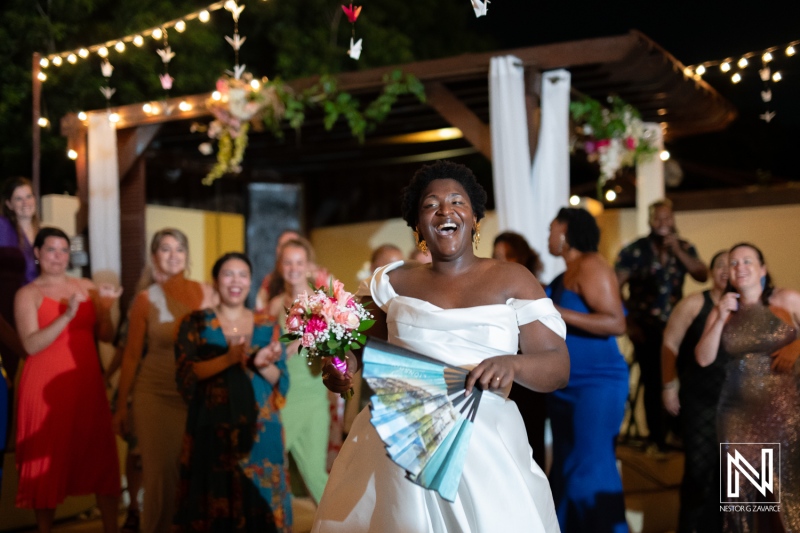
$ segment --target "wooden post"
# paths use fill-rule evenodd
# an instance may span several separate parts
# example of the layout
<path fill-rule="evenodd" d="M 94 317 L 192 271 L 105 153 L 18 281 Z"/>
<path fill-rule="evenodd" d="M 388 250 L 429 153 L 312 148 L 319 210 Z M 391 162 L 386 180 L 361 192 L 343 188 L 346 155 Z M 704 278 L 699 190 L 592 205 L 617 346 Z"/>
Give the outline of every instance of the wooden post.
<path fill-rule="evenodd" d="M 32 153 L 33 153 L 31 177 L 34 195 L 40 203 L 40 158 L 41 134 L 40 127 L 38 123 L 41 116 L 41 81 L 38 76 L 41 71 L 40 61 L 41 57 L 38 52 L 34 52 L 32 58 Z"/>

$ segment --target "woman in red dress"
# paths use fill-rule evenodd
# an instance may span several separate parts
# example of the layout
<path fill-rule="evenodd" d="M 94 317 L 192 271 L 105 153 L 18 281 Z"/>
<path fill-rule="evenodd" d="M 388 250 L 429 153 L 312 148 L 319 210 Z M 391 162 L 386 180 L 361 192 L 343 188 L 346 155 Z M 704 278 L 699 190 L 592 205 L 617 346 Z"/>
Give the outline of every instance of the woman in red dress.
<path fill-rule="evenodd" d="M 19 388 L 16 460 L 20 477 L 16 501 L 17 507 L 34 509 L 39 532 L 50 532 L 56 507 L 69 495 L 96 494 L 106 533 L 116 532 L 120 480 L 116 444 L 111 423 L 111 415 L 95 344 L 95 334 L 99 339 L 110 341 L 114 333 L 108 310 L 122 291 L 109 286 L 96 287 L 89 279 L 74 278 L 67 275 L 70 247 L 66 233 L 56 228 L 43 228 L 38 232 L 33 246 L 40 270 L 39 276 L 18 291 L 15 298 L 15 316 L 20 339 L 27 353 Z"/>

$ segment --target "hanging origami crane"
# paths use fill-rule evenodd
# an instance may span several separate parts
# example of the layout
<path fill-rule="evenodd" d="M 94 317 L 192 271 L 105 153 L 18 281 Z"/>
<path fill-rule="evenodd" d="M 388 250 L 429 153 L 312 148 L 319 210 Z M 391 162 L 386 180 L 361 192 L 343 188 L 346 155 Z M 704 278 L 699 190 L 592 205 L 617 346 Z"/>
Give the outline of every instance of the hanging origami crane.
<path fill-rule="evenodd" d="M 475 13 L 476 17 L 486 16 L 488 8 L 489 0 L 482 1 L 480 0 L 470 0 Z"/>
<path fill-rule="evenodd" d="M 172 87 L 173 82 L 174 78 L 167 73 L 159 75 L 162 87 L 165 91 L 169 91 Z"/>
<path fill-rule="evenodd" d="M 351 2 L 349 6 L 343 5 L 341 7 L 352 27 L 350 46 L 347 53 L 348 56 L 355 60 L 359 60 L 362 50 L 362 43 L 363 39 L 359 39 L 356 43 L 355 38 L 355 24 L 361 12 L 363 6 L 354 6 Z"/>
<path fill-rule="evenodd" d="M 114 69 L 113 65 L 107 60 L 105 60 L 102 64 L 101 62 L 101 67 L 102 75 L 107 78 L 110 78 Z"/>

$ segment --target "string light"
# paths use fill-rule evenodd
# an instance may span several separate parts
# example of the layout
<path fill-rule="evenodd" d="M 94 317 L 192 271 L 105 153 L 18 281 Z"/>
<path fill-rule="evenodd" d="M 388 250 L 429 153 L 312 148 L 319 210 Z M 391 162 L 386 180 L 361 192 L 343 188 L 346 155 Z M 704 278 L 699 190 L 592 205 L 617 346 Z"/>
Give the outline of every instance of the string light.
<path fill-rule="evenodd" d="M 198 19 L 204 23 L 210 21 L 210 12 L 223 9 L 226 4 L 226 0 L 219 0 L 202 9 L 187 14 L 179 18 L 167 21 L 152 28 L 113 40 L 73 50 L 68 50 L 48 55 L 39 61 L 43 69 L 50 65 L 61 66 L 64 57 L 72 64 L 77 63 L 77 58 L 86 59 L 93 53 L 97 53 L 102 58 L 108 57 L 108 47 L 113 46 L 119 52 L 124 52 L 127 43 L 131 42 L 137 47 L 144 46 L 144 36 L 151 36 L 156 40 L 161 40 L 168 28 L 174 28 L 178 32 L 184 32 L 187 28 L 187 21 Z M 234 0 L 227 0 L 229 3 L 235 4 Z M 75 58 L 74 62 L 71 57 Z"/>
<path fill-rule="evenodd" d="M 580 203 L 580 198 L 576 195 L 572 195 L 569 199 L 569 201 L 570 205 L 574 206 L 578 206 Z"/>
<path fill-rule="evenodd" d="M 68 158 L 72 160 L 76 160 L 78 157 L 78 152 L 73 149 L 69 149 L 67 153 Z"/>
<path fill-rule="evenodd" d="M 143 112 L 150 114 L 152 111 L 152 105 L 149 103 L 145 103 L 142 107 Z"/>
<path fill-rule="evenodd" d="M 731 67 L 730 62 L 726 61 L 720 65 L 720 70 L 724 73 L 726 73 L 730 71 Z"/>
<path fill-rule="evenodd" d="M 670 152 L 666 150 L 662 150 L 659 154 L 659 158 L 663 161 L 665 161 L 669 160 L 671 156 Z"/>
<path fill-rule="evenodd" d="M 795 55 L 796 51 L 794 47 L 795 46 L 790 45 L 786 48 L 785 53 L 786 55 L 791 57 L 791 56 Z"/>
<path fill-rule="evenodd" d="M 702 76 L 704 73 L 705 75 L 706 70 L 705 66 L 701 64 L 701 65 L 698 66 L 695 71 L 697 75 Z"/>
<path fill-rule="evenodd" d="M 222 97 L 221 93 L 218 91 L 213 91 L 211 95 L 212 100 L 216 101 L 220 101 Z"/>
<path fill-rule="evenodd" d="M 732 83 L 736 84 L 740 82 L 742 78 L 740 73 L 736 72 L 738 73 L 733 74 L 733 75 L 731 78 Z"/>
<path fill-rule="evenodd" d="M 615 201 L 615 200 L 617 196 L 616 192 L 613 190 L 609 190 L 605 192 L 605 197 L 607 201 L 611 202 Z"/>
<path fill-rule="evenodd" d="M 742 57 L 737 63 L 737 66 L 742 69 L 743 69 L 747 67 L 749 63 L 746 57 Z"/>
<path fill-rule="evenodd" d="M 250 86 L 251 86 L 253 90 L 258 90 L 260 87 L 260 83 L 258 80 L 254 79 L 252 81 L 251 79 Z"/>
<path fill-rule="evenodd" d="M 782 75 L 780 71 L 776 71 L 772 76 L 772 81 L 774 82 L 778 82 L 782 80 Z"/>
<path fill-rule="evenodd" d="M 67 61 L 71 64 L 75 64 L 76 63 L 78 58 L 77 57 L 74 53 L 70 53 L 67 57 Z"/>
<path fill-rule="evenodd" d="M 108 120 L 113 123 L 118 123 L 120 119 L 120 115 L 119 114 L 115 112 L 108 115 Z"/>
<path fill-rule="evenodd" d="M 762 59 L 765 63 L 767 63 L 773 60 L 773 58 L 772 54 L 768 51 L 763 54 Z"/>
<path fill-rule="evenodd" d="M 45 73 L 40 71 L 37 75 L 37 79 L 42 82 L 44 82 L 47 78 L 46 74 Z"/>
<path fill-rule="evenodd" d="M 40 117 L 37 122 L 38 125 L 43 128 L 48 127 L 50 123 L 48 119 L 44 117 Z"/>
<path fill-rule="evenodd" d="M 84 121 L 87 119 L 87 115 L 84 111 L 80 111 L 79 113 L 78 111 L 77 117 L 80 121 Z"/>
<path fill-rule="evenodd" d="M 178 106 L 180 111 L 186 112 L 191 110 L 192 106 L 189 102 L 185 101 L 181 101 Z"/>

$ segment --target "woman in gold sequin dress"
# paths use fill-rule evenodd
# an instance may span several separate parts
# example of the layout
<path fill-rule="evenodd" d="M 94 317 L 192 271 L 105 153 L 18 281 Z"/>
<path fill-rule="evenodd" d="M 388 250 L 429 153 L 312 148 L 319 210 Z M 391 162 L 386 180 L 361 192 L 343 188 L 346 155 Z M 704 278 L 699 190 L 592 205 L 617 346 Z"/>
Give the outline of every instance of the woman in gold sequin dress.
<path fill-rule="evenodd" d="M 704 332 L 696 349 L 697 362 L 702 366 L 712 364 L 719 348 L 728 356 L 727 376 L 722 389 L 717 418 L 722 470 L 721 501 L 730 504 L 723 513 L 724 532 L 795 532 L 800 531 L 800 399 L 798 372 L 795 364 L 800 353 L 800 343 L 797 339 L 800 320 L 800 292 L 774 288 L 761 251 L 752 244 L 742 243 L 731 248 L 729 290 L 710 313 Z M 773 449 L 773 472 L 761 470 L 762 461 L 770 462 L 761 449 Z M 771 479 L 774 484 L 772 489 L 764 486 Z M 754 467 L 755 471 L 749 470 L 742 459 Z M 751 472 L 750 479 L 744 472 Z"/>

